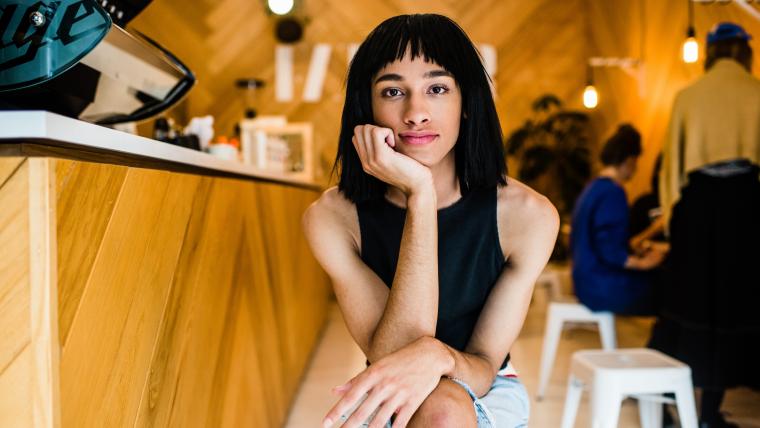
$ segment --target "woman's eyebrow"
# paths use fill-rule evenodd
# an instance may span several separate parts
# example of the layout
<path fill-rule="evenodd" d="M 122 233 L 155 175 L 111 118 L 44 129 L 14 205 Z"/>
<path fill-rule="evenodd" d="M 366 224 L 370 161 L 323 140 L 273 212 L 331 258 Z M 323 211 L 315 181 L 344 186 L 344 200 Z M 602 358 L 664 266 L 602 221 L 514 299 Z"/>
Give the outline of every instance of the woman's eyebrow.
<path fill-rule="evenodd" d="M 427 72 L 422 76 L 425 78 L 446 77 L 451 77 L 453 78 L 452 74 L 445 70 L 441 69 L 437 70 L 435 70 Z"/>
<path fill-rule="evenodd" d="M 402 76 L 397 74 L 391 73 L 387 74 L 385 74 L 381 76 L 376 79 L 375 84 L 385 81 L 402 81 L 404 80 Z"/>
<path fill-rule="evenodd" d="M 451 73 L 445 70 L 441 69 L 439 70 L 434 70 L 426 72 L 422 77 L 427 79 L 432 78 L 444 76 L 447 77 L 453 77 Z M 404 79 L 401 75 L 393 73 L 389 73 L 381 76 L 376 79 L 375 84 L 385 81 L 403 81 Z"/>

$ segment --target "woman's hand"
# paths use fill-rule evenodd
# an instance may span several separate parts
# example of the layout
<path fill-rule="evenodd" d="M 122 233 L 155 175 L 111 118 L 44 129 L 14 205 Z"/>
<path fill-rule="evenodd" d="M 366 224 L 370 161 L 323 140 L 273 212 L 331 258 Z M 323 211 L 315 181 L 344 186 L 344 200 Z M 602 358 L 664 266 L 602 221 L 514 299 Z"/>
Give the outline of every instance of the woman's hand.
<path fill-rule="evenodd" d="M 667 255 L 669 247 L 666 245 L 664 246 L 651 244 L 651 241 L 644 241 L 643 246 L 646 248 L 641 255 L 634 256 L 630 256 L 626 262 L 625 267 L 627 268 L 641 270 L 651 270 L 663 263 Z"/>
<path fill-rule="evenodd" d="M 660 265 L 664 260 L 667 254 L 667 253 L 660 250 L 656 249 L 650 247 L 642 256 L 643 266 L 644 264 L 644 269 L 652 269 Z"/>
<path fill-rule="evenodd" d="M 647 249 L 645 242 L 648 242 L 647 238 L 642 233 L 630 239 L 630 243 L 629 244 L 634 253 L 639 256 L 643 255 Z"/>
<path fill-rule="evenodd" d="M 345 384 L 334 388 L 333 392 L 340 394 L 341 398 L 327 414 L 323 422 L 324 427 L 341 427 L 352 428 L 361 426 L 368 418 L 373 417 L 368 428 L 383 428 L 393 414 L 397 414 L 392 427 L 405 427 L 418 408 L 437 386 L 441 378 L 454 364 L 453 357 L 445 347 L 434 338 L 423 337 L 380 359 Z M 357 408 L 343 424 L 332 425 L 355 406 Z"/>
<path fill-rule="evenodd" d="M 365 172 L 401 190 L 408 196 L 421 190 L 423 186 L 432 184 L 432 174 L 430 169 L 410 157 L 395 151 L 396 142 L 393 130 L 372 125 L 357 125 L 352 140 Z"/>

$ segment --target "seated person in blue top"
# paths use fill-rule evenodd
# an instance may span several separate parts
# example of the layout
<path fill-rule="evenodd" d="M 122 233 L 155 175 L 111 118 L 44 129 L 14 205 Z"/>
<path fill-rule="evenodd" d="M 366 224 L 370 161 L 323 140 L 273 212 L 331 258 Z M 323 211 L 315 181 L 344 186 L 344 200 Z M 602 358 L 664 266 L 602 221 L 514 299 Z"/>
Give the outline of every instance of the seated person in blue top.
<path fill-rule="evenodd" d="M 559 215 L 548 199 L 506 175 L 500 127 L 488 75 L 472 42 L 458 25 L 444 16 L 428 14 L 395 16 L 381 23 L 358 48 L 349 68 L 336 163 L 340 172 L 338 186 L 327 190 L 303 215 L 304 231 L 315 256 L 330 277 L 347 328 L 371 365 L 334 391 L 336 402 L 323 421 L 323 427 L 367 428 L 406 427 L 509 428 L 527 427 L 529 406 L 527 392 L 512 370 L 508 354 L 524 322 L 534 283 L 552 252 L 559 224 Z"/>
<path fill-rule="evenodd" d="M 649 271 L 661 264 L 666 254 L 666 249 L 654 246 L 637 255 L 629 253 L 629 209 L 623 184 L 633 176 L 641 150 L 640 134 L 628 124 L 620 126 L 614 135 L 605 144 L 601 153 L 601 161 L 604 166 L 597 178 L 587 185 L 577 201 L 573 214 L 570 242 L 573 261 L 573 278 L 576 296 L 585 306 L 594 311 L 609 311 L 623 315 L 654 315 L 656 311 L 656 301 L 654 287 L 655 274 Z"/>

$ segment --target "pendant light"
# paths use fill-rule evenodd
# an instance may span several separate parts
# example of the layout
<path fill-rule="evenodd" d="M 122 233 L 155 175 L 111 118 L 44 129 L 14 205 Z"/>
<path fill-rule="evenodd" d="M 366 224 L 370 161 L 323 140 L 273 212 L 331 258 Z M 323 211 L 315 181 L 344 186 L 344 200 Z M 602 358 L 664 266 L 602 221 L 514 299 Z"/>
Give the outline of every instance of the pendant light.
<path fill-rule="evenodd" d="M 294 0 L 267 0 L 267 6 L 271 12 L 277 15 L 285 15 L 289 13 L 293 9 L 294 5 Z"/>
<path fill-rule="evenodd" d="M 689 23 L 687 31 L 687 37 L 682 46 L 682 58 L 685 63 L 696 63 L 699 58 L 699 45 L 696 39 L 696 34 L 694 25 L 693 6 L 693 0 L 688 0 L 688 9 Z"/>
<path fill-rule="evenodd" d="M 593 69 L 590 64 L 587 71 L 587 83 L 583 93 L 583 104 L 585 108 L 589 109 L 593 109 L 597 107 L 598 103 L 598 93 L 593 83 Z"/>

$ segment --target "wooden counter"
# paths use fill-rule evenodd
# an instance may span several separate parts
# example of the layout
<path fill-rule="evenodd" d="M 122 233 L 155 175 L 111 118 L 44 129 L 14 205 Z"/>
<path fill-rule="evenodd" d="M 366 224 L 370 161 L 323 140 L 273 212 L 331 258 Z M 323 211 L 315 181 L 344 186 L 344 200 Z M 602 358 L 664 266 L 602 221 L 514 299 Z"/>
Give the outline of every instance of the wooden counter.
<path fill-rule="evenodd" d="M 46 113 L 0 113 L 0 250 L 0 427 L 91 427 L 195 426 L 280 427 L 323 323 L 329 294 L 329 281 L 311 255 L 301 233 L 300 214 L 319 194 L 316 186 L 257 173 L 201 153 L 183 153 L 186 157 L 173 157 L 180 148 Z M 21 116 L 58 123 L 59 129 L 35 133 L 18 131 Z M 157 145 L 151 154 L 140 147 L 118 151 L 108 144 L 130 144 Z"/>

